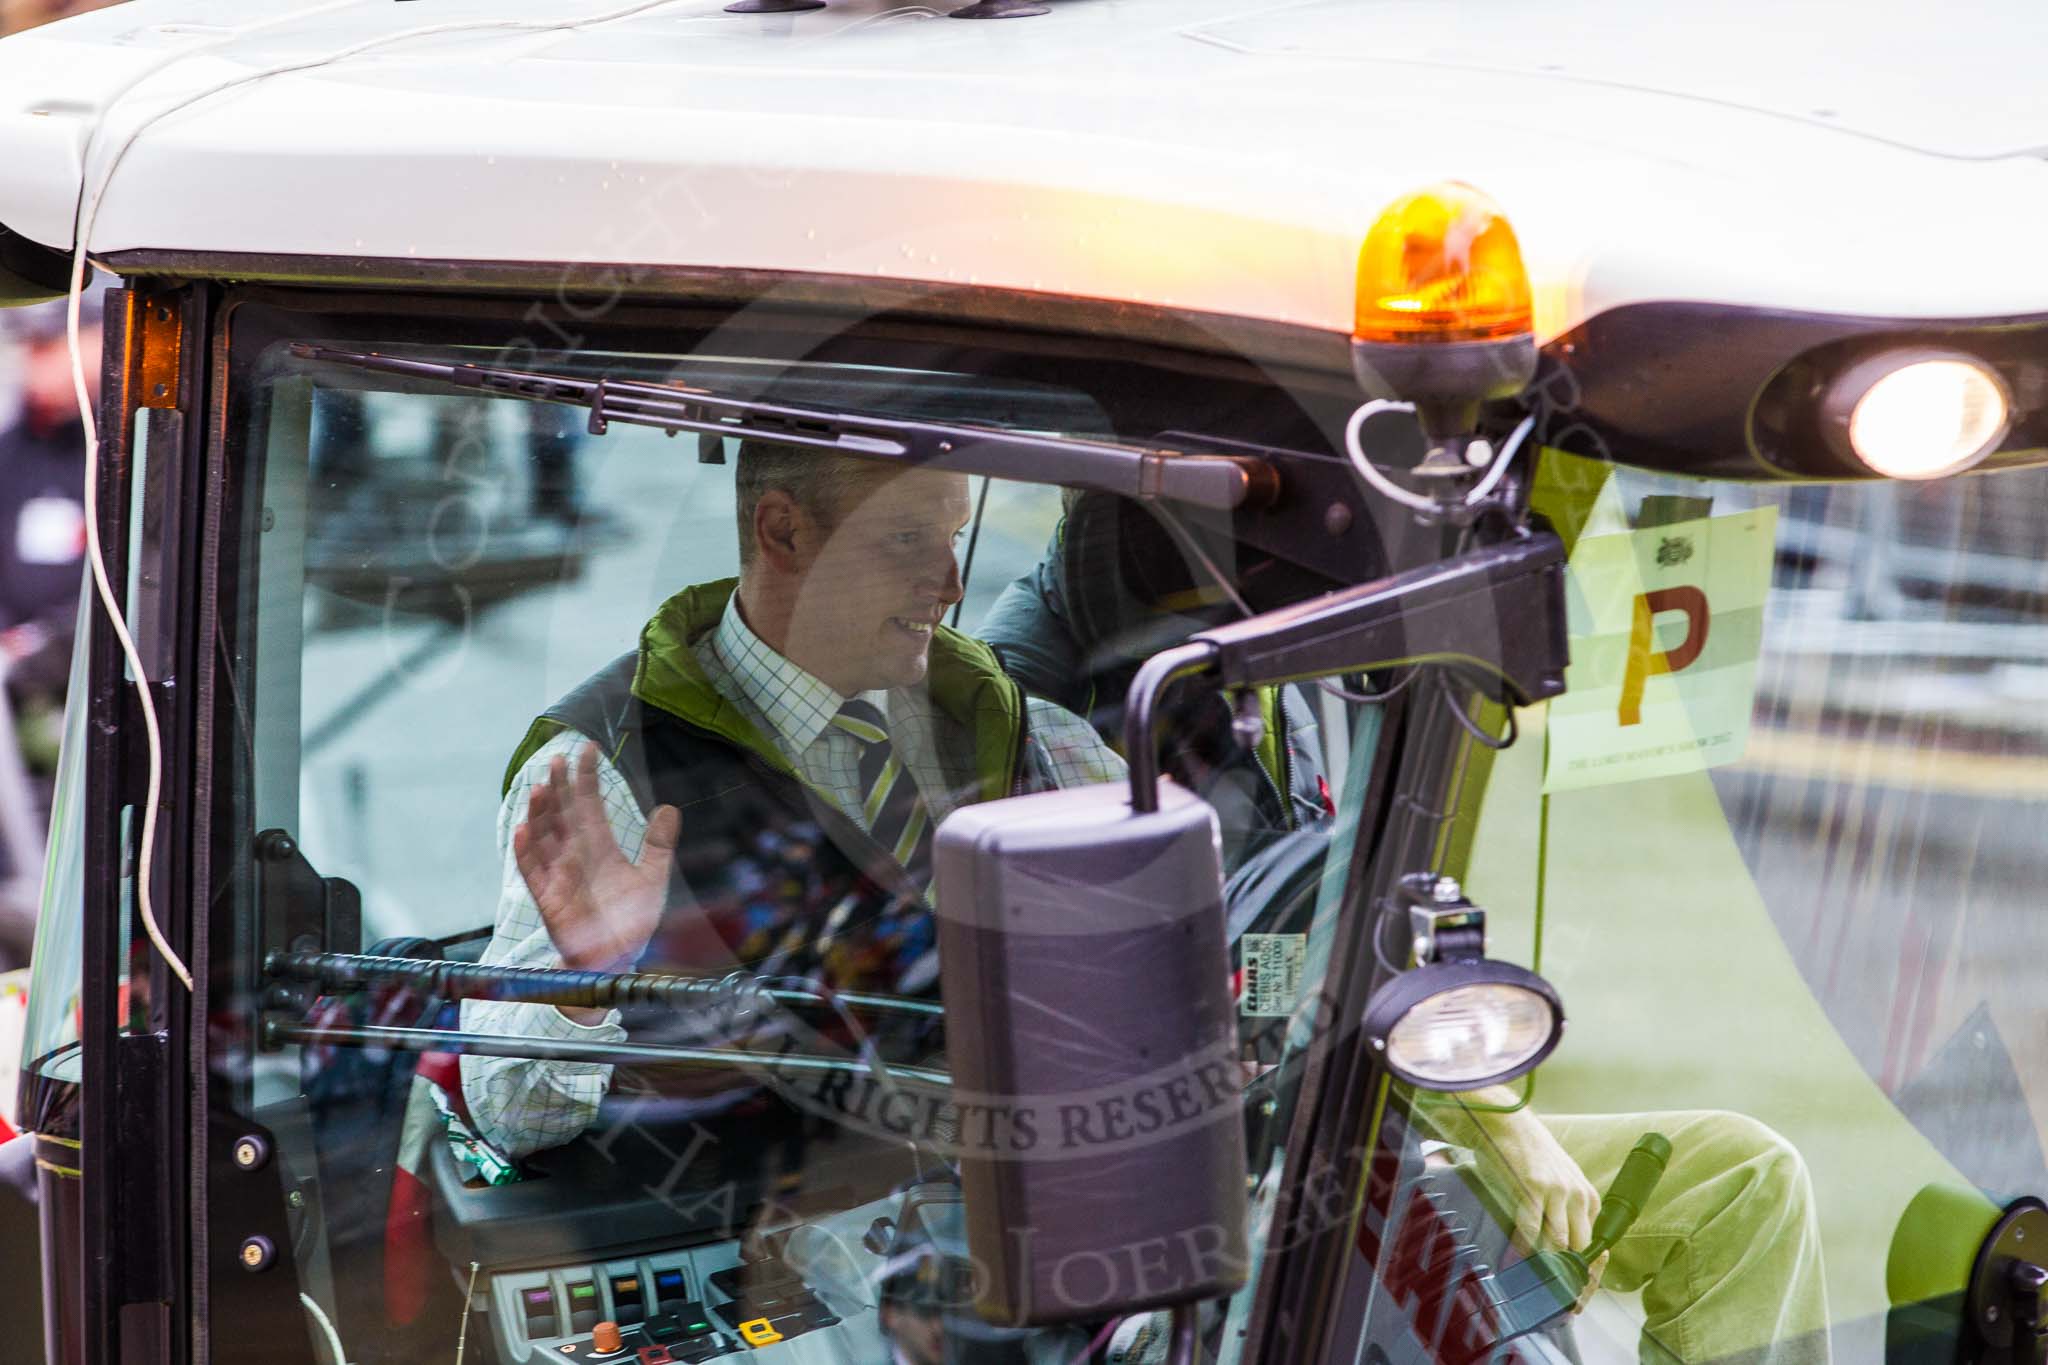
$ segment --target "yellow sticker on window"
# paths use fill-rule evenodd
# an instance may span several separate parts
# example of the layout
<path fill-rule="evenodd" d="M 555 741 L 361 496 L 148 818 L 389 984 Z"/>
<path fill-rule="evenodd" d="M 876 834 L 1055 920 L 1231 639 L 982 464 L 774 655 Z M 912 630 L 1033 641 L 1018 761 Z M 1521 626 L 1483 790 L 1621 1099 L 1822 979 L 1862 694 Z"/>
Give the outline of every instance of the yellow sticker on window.
<path fill-rule="evenodd" d="M 1765 609 L 1774 565 L 1776 510 L 1769 506 L 1733 514 L 1693 519 L 1639 530 L 1582 534 L 1570 554 L 1567 599 L 1571 657 L 1566 693 L 1548 704 L 1545 790 L 1553 792 L 1697 771 L 1741 759 L 1747 744 Z"/>

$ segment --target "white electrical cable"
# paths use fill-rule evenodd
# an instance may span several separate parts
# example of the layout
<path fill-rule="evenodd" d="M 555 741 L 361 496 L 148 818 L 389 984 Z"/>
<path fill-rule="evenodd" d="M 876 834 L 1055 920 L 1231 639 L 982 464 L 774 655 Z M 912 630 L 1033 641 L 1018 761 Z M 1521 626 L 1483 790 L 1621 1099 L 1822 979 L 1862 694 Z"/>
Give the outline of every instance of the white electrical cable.
<path fill-rule="evenodd" d="M 85 503 L 88 560 L 97 595 L 108 616 L 137 689 L 147 742 L 148 778 L 135 883 L 137 905 L 148 940 L 189 993 L 194 988 L 191 971 L 165 940 L 155 917 L 151 883 L 155 829 L 163 775 L 163 744 L 147 673 L 109 579 L 98 529 L 97 488 L 99 468 L 97 427 L 86 382 L 79 332 L 89 244 L 99 208 L 123 159 L 143 133 L 163 119 L 225 91 L 273 77 L 330 65 L 361 53 L 418 38 L 479 31 L 547 33 L 604 24 L 678 2 L 674 0 L 646 0 L 601 14 L 564 21 L 481 21 L 427 25 L 369 39 L 319 57 L 287 63 L 227 79 L 154 112 L 135 126 L 108 160 L 91 193 L 87 193 L 93 146 L 113 109 L 150 76 L 196 53 L 214 50 L 262 28 L 357 4 L 357 0 L 344 0 L 334 5 L 311 7 L 244 26 L 216 41 L 173 52 L 134 76 L 108 99 L 82 151 L 79 199 L 74 215 L 74 244 L 67 314 L 67 336 L 75 394 L 84 423 L 86 452 Z"/>
<path fill-rule="evenodd" d="M 337 1332 L 328 1316 L 312 1297 L 302 1292 L 300 1296 L 302 1304 L 318 1324 L 329 1348 L 334 1365 L 350 1365 Z"/>
<path fill-rule="evenodd" d="M 1513 431 L 1486 475 L 1466 497 L 1466 505 L 1475 505 L 1488 496 L 1503 478 L 1510 464 L 1533 427 L 1535 418 L 1533 413 L 1523 419 Z"/>
<path fill-rule="evenodd" d="M 1356 409 L 1347 423 L 1345 438 L 1346 451 L 1354 468 L 1367 483 L 1392 501 L 1418 511 L 1435 514 L 1444 511 L 1443 503 L 1393 484 L 1362 449 L 1361 436 L 1364 422 L 1384 412 L 1414 412 L 1415 404 L 1388 400 L 1370 400 Z M 1529 415 L 1518 425 L 1494 460 L 1486 475 L 1462 500 L 1462 505 L 1473 506 L 1490 494 L 1504 476 L 1509 465 L 1533 427 L 1534 415 Z"/>
<path fill-rule="evenodd" d="M 97 503 L 99 468 L 97 431 L 85 377 L 79 330 L 85 255 L 82 236 L 74 255 L 66 323 L 75 395 L 84 424 L 87 459 L 84 487 L 85 524 L 90 571 L 97 593 L 120 645 L 138 693 L 147 742 L 148 774 L 135 885 L 136 901 L 147 937 L 189 994 L 193 989 L 192 973 L 163 937 L 155 916 L 151 889 L 154 839 L 163 768 L 161 735 L 147 672 L 110 583 L 100 537 Z"/>
<path fill-rule="evenodd" d="M 86 382 L 80 338 L 80 323 L 90 225 L 120 157 L 109 166 L 96 193 L 88 200 L 86 188 L 91 149 L 112 109 L 145 80 L 197 50 L 207 50 L 282 20 L 341 7 L 355 0 L 343 0 L 339 3 L 245 25 L 215 43 L 172 51 L 133 76 L 110 97 L 82 150 L 80 188 L 74 212 L 74 243 L 67 304 L 66 333 L 74 390 L 85 432 L 86 461 L 84 496 L 88 560 L 96 593 L 110 619 L 138 691 L 147 740 L 148 781 L 136 881 L 137 903 L 147 937 L 189 993 L 194 987 L 189 968 L 168 945 L 155 918 L 152 888 L 154 833 L 162 779 L 162 739 L 147 674 L 109 582 L 97 516 L 98 448 L 96 421 Z M 128 139 L 129 145 L 155 118 L 150 119 Z"/>
<path fill-rule="evenodd" d="M 1356 409 L 1347 423 L 1345 435 L 1346 451 L 1354 468 L 1365 481 L 1384 496 L 1398 504 L 1423 512 L 1434 513 L 1442 510 L 1435 500 L 1399 487 L 1386 477 L 1363 451 L 1360 440 L 1363 424 L 1372 417 L 1385 412 L 1415 412 L 1414 404 L 1383 400 L 1370 400 Z"/>

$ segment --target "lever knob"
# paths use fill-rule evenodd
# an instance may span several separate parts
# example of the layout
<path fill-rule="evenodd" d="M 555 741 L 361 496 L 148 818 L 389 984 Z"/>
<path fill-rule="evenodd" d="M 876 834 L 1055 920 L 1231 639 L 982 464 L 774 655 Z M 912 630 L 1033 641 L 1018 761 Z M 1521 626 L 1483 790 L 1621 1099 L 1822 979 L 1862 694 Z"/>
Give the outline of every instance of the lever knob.
<path fill-rule="evenodd" d="M 615 1321 L 606 1320 L 596 1323 L 593 1329 L 592 1349 L 597 1353 L 613 1353 L 623 1349 L 622 1335 L 619 1326 Z"/>
<path fill-rule="evenodd" d="M 1661 1134 L 1650 1132 L 1643 1134 L 1629 1154 L 1602 1201 L 1592 1229 L 1592 1240 L 1581 1254 L 1587 1263 L 1614 1245 L 1630 1228 L 1661 1179 L 1672 1153 L 1671 1143 Z"/>

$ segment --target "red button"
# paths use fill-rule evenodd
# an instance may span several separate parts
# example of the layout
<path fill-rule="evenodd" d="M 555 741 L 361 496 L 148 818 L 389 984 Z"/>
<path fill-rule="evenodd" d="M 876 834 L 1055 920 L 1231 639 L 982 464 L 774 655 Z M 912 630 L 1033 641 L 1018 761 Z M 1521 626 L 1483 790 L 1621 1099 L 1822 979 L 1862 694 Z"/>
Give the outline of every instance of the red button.
<path fill-rule="evenodd" d="M 652 1345 L 640 1349 L 638 1356 L 640 1365 L 675 1365 L 674 1358 L 665 1345 Z"/>

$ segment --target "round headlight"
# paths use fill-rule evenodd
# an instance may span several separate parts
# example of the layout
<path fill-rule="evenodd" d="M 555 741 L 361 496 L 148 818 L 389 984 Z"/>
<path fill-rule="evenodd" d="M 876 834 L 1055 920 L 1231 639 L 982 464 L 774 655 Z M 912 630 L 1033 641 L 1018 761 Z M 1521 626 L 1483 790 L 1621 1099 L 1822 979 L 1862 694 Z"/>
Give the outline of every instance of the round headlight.
<path fill-rule="evenodd" d="M 2003 378 L 1983 362 L 1959 352 L 1893 351 L 1872 356 L 1847 369 L 1830 385 L 1823 401 L 1827 423 L 1840 447 L 1877 474 L 1897 479 L 1931 479 L 1965 471 L 1993 452 L 2009 430 L 2012 404 Z"/>
<path fill-rule="evenodd" d="M 1365 1028 L 1368 1041 L 1397 1078 L 1430 1090 L 1468 1090 L 1513 1079 L 1534 1068 L 1554 1049 L 1561 1037 L 1565 1017 L 1556 991 L 1540 977 L 1512 964 L 1480 959 L 1420 966 L 1391 979 L 1376 993 L 1366 1009 Z"/>

